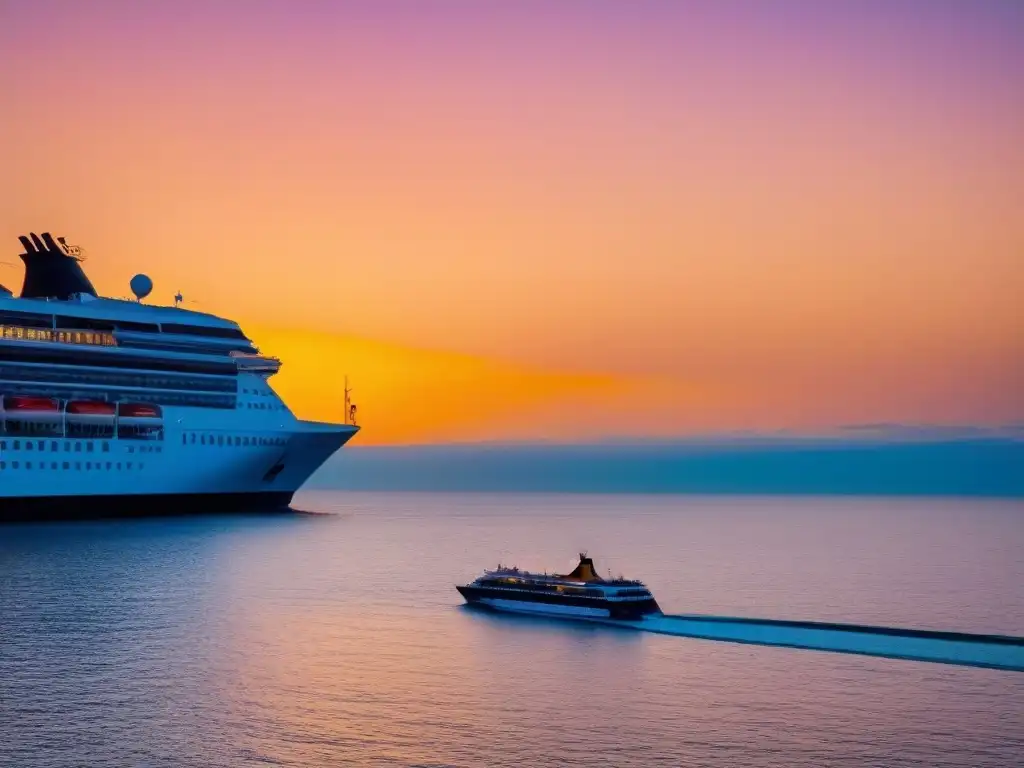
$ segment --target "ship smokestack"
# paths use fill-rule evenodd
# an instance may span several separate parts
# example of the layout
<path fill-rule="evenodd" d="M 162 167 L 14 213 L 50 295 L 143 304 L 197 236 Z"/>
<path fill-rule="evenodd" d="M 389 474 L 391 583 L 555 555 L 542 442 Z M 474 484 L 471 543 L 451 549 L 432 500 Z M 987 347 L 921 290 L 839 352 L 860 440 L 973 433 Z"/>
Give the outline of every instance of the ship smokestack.
<path fill-rule="evenodd" d="M 78 260 L 68 255 L 66 249 L 57 244 L 50 232 L 43 232 L 42 239 L 35 233 L 29 233 L 28 237 L 20 235 L 19 240 L 25 248 L 25 253 L 21 254 L 21 258 L 25 264 L 25 274 L 21 298 L 54 298 L 66 301 L 76 294 L 97 295 L 95 289 L 84 272 Z"/>
<path fill-rule="evenodd" d="M 51 233 L 47 232 L 44 232 L 41 237 L 48 251 L 53 252 L 64 253 L 63 249 L 60 248 L 54 240 Z"/>

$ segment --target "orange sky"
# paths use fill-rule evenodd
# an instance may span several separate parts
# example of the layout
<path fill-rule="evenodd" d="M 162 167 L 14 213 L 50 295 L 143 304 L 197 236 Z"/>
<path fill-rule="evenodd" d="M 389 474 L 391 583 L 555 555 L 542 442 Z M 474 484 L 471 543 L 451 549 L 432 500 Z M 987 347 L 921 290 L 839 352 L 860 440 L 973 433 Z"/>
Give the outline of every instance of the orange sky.
<path fill-rule="evenodd" d="M 779 2 L 758 10 L 742 4 L 530 4 L 501 9 L 442 2 L 427 16 L 410 4 L 384 2 L 369 8 L 260 2 L 238 18 L 231 3 L 8 2 L 0 3 L 0 235 L 15 262 L 18 233 L 49 229 L 88 249 L 88 273 L 104 292 L 124 294 L 134 270 L 152 275 L 160 302 L 180 289 L 195 308 L 235 317 L 286 364 L 275 384 L 303 416 L 337 418 L 343 374 L 352 375 L 368 443 L 468 439 L 585 439 L 612 434 L 665 435 L 733 429 L 813 429 L 860 421 L 999 423 L 1024 420 L 1024 89 L 1023 16 L 1010 4 L 897 4 L 892 10 Z M 0 269 L 0 282 L 20 285 L 21 266 Z M 45 56 L 32 46 L 51 39 Z"/>

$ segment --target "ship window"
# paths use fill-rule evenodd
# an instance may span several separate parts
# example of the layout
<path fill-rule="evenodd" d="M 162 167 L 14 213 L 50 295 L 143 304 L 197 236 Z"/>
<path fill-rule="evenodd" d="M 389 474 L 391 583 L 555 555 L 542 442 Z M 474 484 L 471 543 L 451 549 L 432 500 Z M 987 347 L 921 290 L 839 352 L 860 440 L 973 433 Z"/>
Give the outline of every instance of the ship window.
<path fill-rule="evenodd" d="M 74 448 L 75 452 L 81 452 L 81 442 L 75 442 L 75 446 Z"/>
<path fill-rule="evenodd" d="M 0 324 L 7 324 L 38 328 L 53 328 L 53 316 L 49 315 L 28 313 L 12 312 L 0 312 Z"/>
<path fill-rule="evenodd" d="M 18 461 L 14 461 L 13 463 L 12 461 L 12 468 L 14 469 L 18 469 L 19 467 L 19 463 Z"/>
<path fill-rule="evenodd" d="M 59 445 L 57 441 L 52 441 L 51 444 L 51 452 L 58 452 L 59 450 Z"/>
<path fill-rule="evenodd" d="M 90 441 L 86 443 L 86 448 L 87 452 L 93 452 L 94 448 L 94 445 L 92 441 Z"/>
<path fill-rule="evenodd" d="M 114 323 L 104 320 L 81 317 L 65 316 L 58 315 L 54 319 L 54 324 L 56 328 L 60 328 L 77 329 L 81 330 L 86 329 L 96 331 L 110 331 L 114 330 Z"/>
<path fill-rule="evenodd" d="M 25 449 L 28 450 L 33 450 L 33 443 L 30 441 L 26 441 Z"/>
<path fill-rule="evenodd" d="M 155 324 L 144 323 L 128 321 L 116 321 L 115 326 L 116 330 L 158 333 L 160 328 Z"/>
<path fill-rule="evenodd" d="M 105 468 L 109 471 L 111 469 L 112 465 L 112 463 L 108 461 L 106 464 Z"/>
<path fill-rule="evenodd" d="M 222 435 L 218 435 L 217 440 L 217 445 L 219 446 L 223 446 L 224 442 L 223 436 Z"/>
<path fill-rule="evenodd" d="M 202 336 L 231 339 L 247 339 L 240 329 L 219 327 L 199 326 L 171 323 L 162 323 L 161 330 L 166 333 Z"/>
<path fill-rule="evenodd" d="M 2 461 L 0 461 L 0 470 L 2 470 L 6 468 L 6 462 Z"/>
<path fill-rule="evenodd" d="M 126 469 L 131 470 L 132 468 L 132 462 L 127 462 L 126 465 Z"/>
<path fill-rule="evenodd" d="M 6 441 L 0 440 L 0 450 L 5 450 L 6 448 Z"/>
<path fill-rule="evenodd" d="M 85 470 L 91 470 L 92 466 L 91 462 L 86 462 L 85 468 L 87 469 Z"/>
<path fill-rule="evenodd" d="M 171 373 L 185 373 L 204 374 L 220 376 L 230 381 L 231 391 L 237 392 L 237 366 L 234 361 L 188 361 L 137 356 L 126 353 L 115 359 L 104 359 L 98 362 L 98 356 L 105 354 L 98 351 L 79 349 L 55 350 L 51 348 L 26 348 L 17 350 L 17 360 L 22 361 L 58 365 L 76 364 L 85 366 L 99 364 L 106 368 L 141 369 L 153 372 L 164 371 Z"/>
<path fill-rule="evenodd" d="M 109 444 L 105 442 L 103 443 L 102 444 L 102 452 L 109 452 Z"/>

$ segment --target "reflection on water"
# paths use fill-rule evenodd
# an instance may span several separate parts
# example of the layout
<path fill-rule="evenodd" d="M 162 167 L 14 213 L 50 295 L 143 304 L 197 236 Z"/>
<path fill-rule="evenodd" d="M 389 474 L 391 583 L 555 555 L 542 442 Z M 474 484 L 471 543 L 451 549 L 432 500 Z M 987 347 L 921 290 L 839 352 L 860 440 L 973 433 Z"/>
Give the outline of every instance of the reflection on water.
<path fill-rule="evenodd" d="M 300 497 L 301 508 L 332 514 L 285 517 L 230 517 L 7 527 L 0 534 L 0 765 L 31 766 L 325 765 L 555 766 L 568 764 L 786 766 L 857 765 L 1012 766 L 1024 752 L 1024 674 L 704 641 L 466 610 L 452 586 L 500 560 L 531 568 L 564 569 L 580 549 L 588 548 L 600 568 L 646 579 L 666 611 L 839 621 L 1024 635 L 1024 506 L 1008 502 L 507 495 L 316 494 Z"/>

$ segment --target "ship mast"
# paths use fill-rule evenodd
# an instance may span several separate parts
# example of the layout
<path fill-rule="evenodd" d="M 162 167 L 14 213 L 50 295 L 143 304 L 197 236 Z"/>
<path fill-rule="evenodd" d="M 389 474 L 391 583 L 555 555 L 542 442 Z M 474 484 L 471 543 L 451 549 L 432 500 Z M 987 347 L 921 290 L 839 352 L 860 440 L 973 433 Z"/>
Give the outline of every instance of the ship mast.
<path fill-rule="evenodd" d="M 348 376 L 346 375 L 344 379 L 344 424 L 356 426 L 356 406 L 351 401 L 351 396 L 352 390 L 348 385 Z"/>

